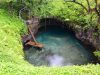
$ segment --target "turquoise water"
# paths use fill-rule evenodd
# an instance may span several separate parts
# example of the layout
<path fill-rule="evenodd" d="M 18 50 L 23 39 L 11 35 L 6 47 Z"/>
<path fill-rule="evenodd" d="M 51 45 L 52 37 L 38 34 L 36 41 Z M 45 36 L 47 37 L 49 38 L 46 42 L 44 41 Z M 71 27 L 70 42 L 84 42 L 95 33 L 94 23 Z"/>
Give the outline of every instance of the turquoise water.
<path fill-rule="evenodd" d="M 61 28 L 62 27 L 50 27 L 45 30 L 44 28 L 39 30 L 39 32 L 36 37 L 38 42 L 40 42 L 44 45 L 44 49 L 43 47 L 42 51 L 38 51 L 37 49 L 33 47 L 30 49 L 26 51 L 25 52 L 26 60 L 30 61 L 28 62 L 36 66 L 63 66 L 78 65 L 87 64 L 91 62 L 93 58 L 93 56 L 91 52 L 87 52 L 89 51 L 85 49 L 80 42 L 76 39 L 72 33 L 66 30 Z"/>

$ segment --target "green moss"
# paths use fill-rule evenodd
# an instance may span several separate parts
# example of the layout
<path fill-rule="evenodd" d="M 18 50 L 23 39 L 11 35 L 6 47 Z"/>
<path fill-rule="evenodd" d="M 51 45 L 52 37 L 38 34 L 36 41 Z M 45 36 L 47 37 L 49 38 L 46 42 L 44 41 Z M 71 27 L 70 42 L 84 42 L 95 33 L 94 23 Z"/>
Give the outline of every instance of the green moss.
<path fill-rule="evenodd" d="M 99 50 L 94 52 L 95 56 L 100 57 L 100 51 Z"/>

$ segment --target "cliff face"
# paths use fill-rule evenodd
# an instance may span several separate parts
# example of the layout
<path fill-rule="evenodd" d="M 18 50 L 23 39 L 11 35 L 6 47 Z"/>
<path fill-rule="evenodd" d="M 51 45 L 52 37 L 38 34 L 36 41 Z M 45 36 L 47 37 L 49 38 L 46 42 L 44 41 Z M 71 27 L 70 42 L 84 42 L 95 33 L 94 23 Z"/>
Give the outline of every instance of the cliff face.
<path fill-rule="evenodd" d="M 98 60 L 96 61 L 100 63 L 100 58 L 99 54 L 100 48 L 100 35 L 96 36 L 94 36 L 95 30 L 93 28 L 89 28 L 87 31 L 81 30 L 83 29 L 77 30 L 76 29 L 75 34 L 77 38 L 83 42 L 86 47 L 90 46 L 88 47 L 92 49 L 89 50 L 91 50 L 97 53 L 97 54 L 94 53 Z"/>
<path fill-rule="evenodd" d="M 100 31 L 97 29 L 92 27 L 92 26 L 89 28 L 85 30 L 84 29 L 84 28 L 79 25 L 78 25 L 74 23 L 68 22 L 68 25 L 71 30 L 74 31 L 76 37 L 84 43 L 84 45 L 89 46 L 90 46 L 94 49 L 92 49 L 93 51 L 98 50 L 100 50 L 100 35 L 96 34 Z"/>
<path fill-rule="evenodd" d="M 87 45 L 90 45 L 94 47 L 98 50 L 100 50 L 100 35 L 96 36 L 94 36 L 94 35 L 96 31 L 95 29 L 91 28 L 90 28 L 86 31 L 82 30 L 84 29 L 76 30 L 75 33 L 76 37 Z"/>

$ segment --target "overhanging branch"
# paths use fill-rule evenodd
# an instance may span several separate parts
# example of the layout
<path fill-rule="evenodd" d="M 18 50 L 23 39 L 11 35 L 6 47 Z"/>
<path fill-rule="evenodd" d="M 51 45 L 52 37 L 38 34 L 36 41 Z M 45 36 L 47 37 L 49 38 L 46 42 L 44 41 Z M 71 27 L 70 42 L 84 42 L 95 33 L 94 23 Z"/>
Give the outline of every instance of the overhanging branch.
<path fill-rule="evenodd" d="M 82 4 L 78 2 L 74 1 L 64 1 L 67 2 L 71 2 L 79 5 L 83 8 L 88 12 L 88 9 Z"/>
<path fill-rule="evenodd" d="M 91 12 L 91 8 L 90 5 L 89 0 L 86 0 L 88 5 L 88 12 Z"/>
<path fill-rule="evenodd" d="M 98 9 L 96 8 L 98 8 L 97 3 L 98 5 L 97 0 L 95 0 L 95 5 L 96 3 L 95 8 L 95 10 L 98 16 L 100 16 L 100 13 Z"/>

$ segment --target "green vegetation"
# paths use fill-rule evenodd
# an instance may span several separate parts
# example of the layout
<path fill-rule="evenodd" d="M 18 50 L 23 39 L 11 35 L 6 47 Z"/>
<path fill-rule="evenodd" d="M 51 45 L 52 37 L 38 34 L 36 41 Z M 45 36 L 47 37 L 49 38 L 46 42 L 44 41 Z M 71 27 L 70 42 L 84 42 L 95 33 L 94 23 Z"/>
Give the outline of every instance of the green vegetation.
<path fill-rule="evenodd" d="M 97 31 L 93 33 L 96 36 L 100 35 L 100 24 L 99 22 L 100 18 L 99 20 L 100 16 L 100 1 L 98 0 L 76 0 L 75 2 L 71 0 L 57 0 L 59 1 L 54 0 L 50 1 L 46 0 L 39 1 L 39 0 L 38 1 L 34 0 L 33 1 L 29 0 L 23 1 L 19 0 L 18 2 L 14 2 L 13 4 L 15 8 L 16 6 L 15 10 L 17 7 L 17 10 L 21 10 L 21 6 L 22 8 L 25 7 L 27 8 L 25 9 L 31 10 L 30 13 L 30 15 L 33 15 L 38 16 L 42 18 L 45 17 L 49 17 L 53 16 L 60 19 L 64 21 L 69 21 L 73 23 L 74 23 L 76 24 L 71 27 L 76 29 L 79 28 L 84 30 L 85 31 L 86 31 L 91 28 L 93 28 L 97 30 Z"/>
<path fill-rule="evenodd" d="M 39 67 L 35 67 L 31 65 L 25 60 L 24 59 L 24 54 L 22 49 L 21 36 L 23 34 L 25 34 L 27 29 L 26 28 L 23 22 L 14 14 L 12 16 L 12 10 L 9 14 L 8 11 L 9 10 L 5 10 L 8 4 L 6 5 L 5 6 L 6 2 L 0 10 L 0 75 L 100 75 L 100 66 L 99 64 L 95 65 L 91 64 L 80 66 L 76 66 L 58 67 L 43 67 L 45 66 Z M 93 28 L 97 27 L 98 28 L 98 32 L 94 34 L 99 35 L 100 35 L 100 25 L 98 25 L 97 20 L 97 14 L 94 13 L 90 14 L 87 15 L 86 11 L 85 10 L 83 11 L 82 7 L 78 7 L 80 6 L 76 4 L 74 6 L 73 3 L 67 3 L 69 4 L 63 3 L 65 1 L 60 1 L 56 3 L 56 0 L 55 0 L 48 2 L 50 0 L 47 0 L 43 2 L 37 6 L 38 5 L 38 1 L 33 0 L 33 2 L 27 2 L 26 1 L 28 7 L 35 5 L 33 6 L 36 8 L 28 8 L 32 10 L 34 10 L 30 13 L 33 14 L 32 12 L 34 11 L 34 15 L 39 15 L 41 17 L 45 17 L 46 15 L 51 16 L 53 16 L 52 15 L 60 18 L 64 20 L 68 20 L 73 22 L 78 23 L 79 28 L 82 24 L 82 27 L 86 28 L 86 29 L 92 26 L 93 26 Z M 15 0 L 14 5 L 16 8 L 16 10 L 19 9 L 20 5 L 21 7 L 22 5 L 16 3 L 16 1 Z M 8 1 L 12 1 L 10 0 L 1 0 L 0 2 Z M 94 17 L 91 22 L 91 20 L 90 20 L 91 16 Z M 98 57 L 98 53 L 96 53 L 97 55 Z M 77 9 L 75 8 L 76 6 L 77 8 Z M 26 0 L 29 1 L 31 0 Z M 20 1 L 22 0 L 18 0 Z M 84 0 L 80 0 L 82 1 Z M 33 3 L 33 5 L 31 4 Z M 1 4 L 0 6 L 1 8 Z M 35 7 L 36 6 L 38 7 Z"/>

